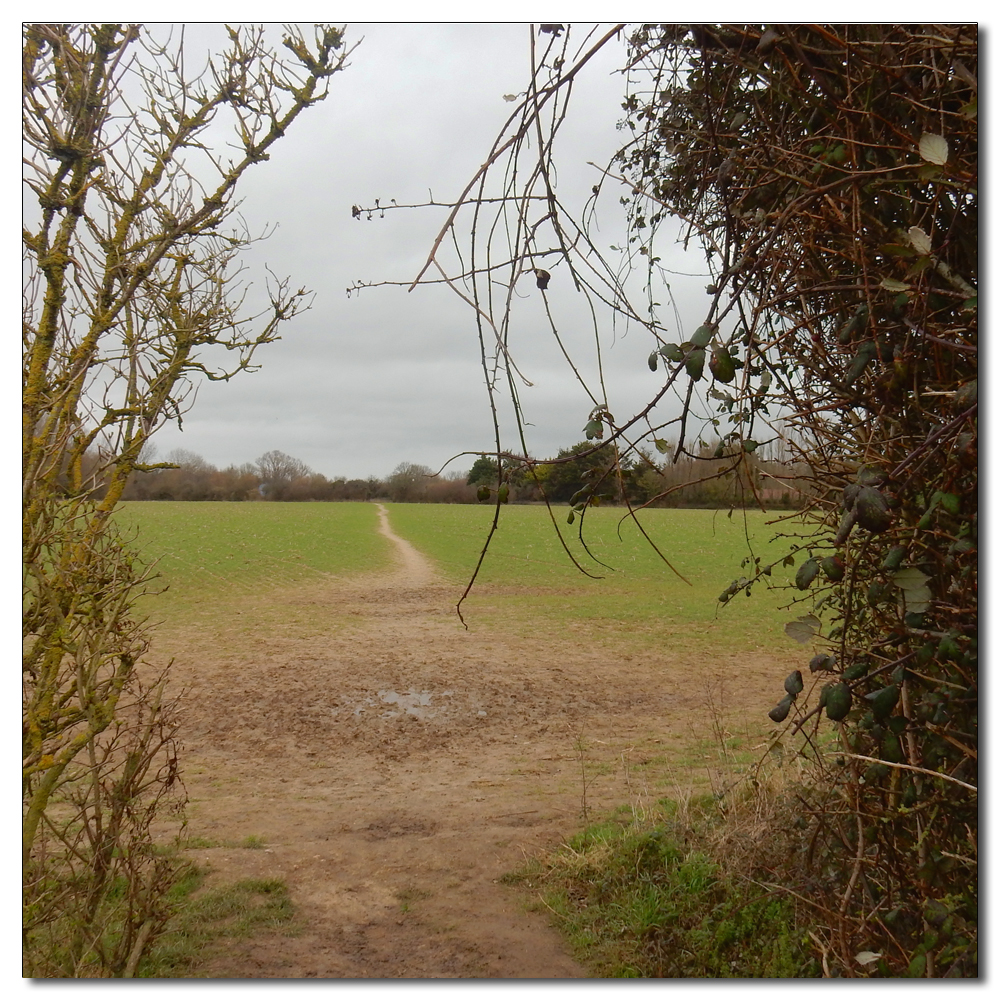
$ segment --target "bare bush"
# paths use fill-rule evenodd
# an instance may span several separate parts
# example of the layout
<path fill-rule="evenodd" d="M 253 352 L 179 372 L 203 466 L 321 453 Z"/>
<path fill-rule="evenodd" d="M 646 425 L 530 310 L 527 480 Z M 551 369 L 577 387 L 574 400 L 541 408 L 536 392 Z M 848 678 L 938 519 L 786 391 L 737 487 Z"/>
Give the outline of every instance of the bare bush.
<path fill-rule="evenodd" d="M 269 150 L 305 108 L 324 97 L 329 77 L 343 66 L 341 31 L 320 25 L 311 46 L 294 31 L 284 38 L 289 61 L 269 49 L 263 28 L 228 29 L 229 47 L 196 77 L 185 75 L 183 37 L 159 44 L 138 24 L 31 24 L 23 33 L 23 115 L 28 203 L 23 239 L 26 278 L 23 305 L 23 798 L 24 966 L 26 976 L 131 977 L 167 917 L 164 895 L 173 867 L 154 849 L 154 822 L 183 800 L 177 778 L 176 714 L 164 691 L 164 675 L 145 680 L 149 632 L 133 611 L 150 578 L 112 516 L 130 475 L 147 465 L 150 437 L 166 420 L 181 418 L 195 378 L 227 379 L 251 365 L 255 350 L 309 302 L 307 293 L 273 281 L 260 315 L 245 315 L 237 265 L 239 253 L 255 239 L 237 223 L 235 189 L 245 171 L 269 157 Z M 236 157 L 228 162 L 211 151 L 208 129 L 227 125 L 235 131 Z M 204 352 L 216 349 L 233 359 L 230 368 L 216 368 Z"/>

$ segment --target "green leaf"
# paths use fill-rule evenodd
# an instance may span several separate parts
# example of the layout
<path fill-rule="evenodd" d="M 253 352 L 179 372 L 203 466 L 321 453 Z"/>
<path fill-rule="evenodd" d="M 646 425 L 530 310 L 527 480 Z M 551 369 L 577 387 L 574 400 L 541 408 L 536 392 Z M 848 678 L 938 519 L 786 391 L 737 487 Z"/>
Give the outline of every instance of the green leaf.
<path fill-rule="evenodd" d="M 848 681 L 857 680 L 864 676 L 870 669 L 870 664 L 866 661 L 861 660 L 854 663 L 844 671 L 843 678 Z"/>
<path fill-rule="evenodd" d="M 800 644 L 806 644 L 816 635 L 822 623 L 815 615 L 807 614 L 785 624 L 784 631 L 792 639 Z"/>
<path fill-rule="evenodd" d="M 806 590 L 815 579 L 819 572 L 819 563 L 817 559 L 811 557 L 804 562 L 799 568 L 795 576 L 795 585 L 800 590 Z"/>
<path fill-rule="evenodd" d="M 711 340 L 715 332 L 715 327 L 712 325 L 701 325 L 692 336 L 690 341 L 695 347 L 702 348 L 706 347 Z"/>
<path fill-rule="evenodd" d="M 866 699 L 871 702 L 872 711 L 876 721 L 887 719 L 899 701 L 900 691 L 899 685 L 891 684 L 879 690 L 866 695 Z"/>
<path fill-rule="evenodd" d="M 664 454 L 668 452 L 670 447 L 669 442 L 663 439 L 656 438 L 654 441 L 654 446 L 659 453 Z"/>
<path fill-rule="evenodd" d="M 736 370 L 733 360 L 728 351 L 723 347 L 714 348 L 708 365 L 713 376 L 718 381 L 727 384 L 733 382 L 736 376 Z"/>
<path fill-rule="evenodd" d="M 784 682 L 784 690 L 794 699 L 803 689 L 803 678 L 800 670 L 795 670 L 787 676 Z"/>
<path fill-rule="evenodd" d="M 648 357 L 647 363 L 650 370 L 655 372 L 657 370 L 658 362 L 658 352 L 653 350 Z"/>
<path fill-rule="evenodd" d="M 793 699 L 790 695 L 786 695 L 776 706 L 769 711 L 768 716 L 773 722 L 778 723 L 784 722 L 789 713 Z"/>
<path fill-rule="evenodd" d="M 889 550 L 882 563 L 882 568 L 888 571 L 893 571 L 898 569 L 901 565 L 907 551 L 907 546 L 896 546 Z"/>
<path fill-rule="evenodd" d="M 950 514 L 955 515 L 959 514 L 961 502 L 959 496 L 949 493 L 935 492 L 932 499 L 932 503 L 936 502 Z"/>
<path fill-rule="evenodd" d="M 874 341 L 868 340 L 861 344 L 845 375 L 845 383 L 850 386 L 862 375 L 868 366 L 878 353 L 878 348 Z"/>
<path fill-rule="evenodd" d="M 832 582 L 838 582 L 843 579 L 845 570 L 843 560 L 838 556 L 825 557 L 821 562 L 821 568 L 825 576 Z"/>
<path fill-rule="evenodd" d="M 818 654 L 811 659 L 809 665 L 810 672 L 833 672 L 836 668 L 836 660 L 834 656 L 830 654 Z"/>
<path fill-rule="evenodd" d="M 858 523 L 861 527 L 873 533 L 879 533 L 887 529 L 892 522 L 892 515 L 889 510 L 886 500 L 879 490 L 869 486 L 862 486 L 859 490 L 854 505 Z"/>
<path fill-rule="evenodd" d="M 842 721 L 849 713 L 853 700 L 849 685 L 844 682 L 838 682 L 825 686 L 824 706 L 828 717 L 831 721 Z"/>
<path fill-rule="evenodd" d="M 590 420 L 584 429 L 587 440 L 591 440 L 595 438 L 599 439 L 603 439 L 603 435 L 604 431 L 602 422 L 598 420 Z"/>
<path fill-rule="evenodd" d="M 694 350 L 690 353 L 686 362 L 686 368 L 688 375 L 695 381 L 702 379 L 705 361 L 705 351 L 699 348 Z"/>
<path fill-rule="evenodd" d="M 930 164 L 943 165 L 947 162 L 949 153 L 948 141 L 942 136 L 930 133 L 923 133 L 919 141 L 919 152 L 922 159 Z"/>
<path fill-rule="evenodd" d="M 666 344 L 659 349 L 659 354 L 667 360 L 677 363 L 682 361 L 684 357 L 684 352 L 679 344 Z"/>

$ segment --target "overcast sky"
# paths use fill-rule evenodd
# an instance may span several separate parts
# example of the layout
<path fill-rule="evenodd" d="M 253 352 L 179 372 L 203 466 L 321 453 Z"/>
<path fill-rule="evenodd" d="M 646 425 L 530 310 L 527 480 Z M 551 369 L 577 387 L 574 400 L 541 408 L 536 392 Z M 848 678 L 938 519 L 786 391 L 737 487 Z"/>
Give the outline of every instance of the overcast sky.
<path fill-rule="evenodd" d="M 329 477 L 385 476 L 403 461 L 437 468 L 457 452 L 490 449 L 493 437 L 472 310 L 444 287 L 373 288 L 348 297 L 345 290 L 356 281 L 411 280 L 420 269 L 446 214 L 440 208 L 391 212 L 373 221 L 352 219 L 351 205 L 396 202 L 453 201 L 480 165 L 513 106 L 502 97 L 523 92 L 528 80 L 528 26 L 521 24 L 348 24 L 347 43 L 358 44 L 345 71 L 336 75 L 327 101 L 307 110 L 272 151 L 271 161 L 254 168 L 241 184 L 242 210 L 253 230 L 275 222 L 276 231 L 247 255 L 250 275 L 263 277 L 263 264 L 316 292 L 312 309 L 284 326 L 281 341 L 259 350 L 260 370 L 225 383 L 202 383 L 182 430 L 165 426 L 155 440 L 159 459 L 180 446 L 219 466 L 253 461 L 269 449 L 281 449 Z M 591 406 L 545 328 L 540 294 L 526 281 L 512 336 L 516 361 L 533 386 L 521 390 L 533 454 L 540 457 L 581 440 Z M 559 195 L 570 204 L 581 204 L 600 175 L 586 162 L 607 163 L 623 135 L 616 130 L 623 92 L 621 44 L 614 43 L 586 70 L 576 87 L 559 154 Z M 655 391 L 658 378 L 645 366 L 652 342 L 641 330 L 613 331 L 607 323 L 605 371 L 613 413 L 622 418 Z M 551 290 L 560 300 L 570 345 L 583 358 L 594 340 L 581 301 L 570 302 L 565 273 L 555 273 Z M 680 321 L 689 332 L 702 321 L 705 276 L 671 279 Z M 610 186 L 598 207 L 599 243 L 605 249 L 621 243 L 620 187 Z M 697 253 L 668 263 L 681 271 L 704 271 Z M 208 28 L 200 25 L 188 34 L 191 51 L 205 47 Z M 572 32 L 581 42 L 590 25 L 576 25 Z M 467 470 L 473 459 L 463 458 L 450 468 Z M 517 439 L 505 431 L 505 445 L 516 451 Z"/>

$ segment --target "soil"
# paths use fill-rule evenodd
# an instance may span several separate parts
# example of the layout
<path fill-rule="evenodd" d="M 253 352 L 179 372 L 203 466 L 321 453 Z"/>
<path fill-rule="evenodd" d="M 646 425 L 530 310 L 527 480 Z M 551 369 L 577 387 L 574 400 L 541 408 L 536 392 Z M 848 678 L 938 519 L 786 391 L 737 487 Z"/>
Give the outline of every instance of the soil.
<path fill-rule="evenodd" d="M 724 658 L 709 664 L 640 648 L 586 645 L 564 635 L 539 634 L 529 639 L 471 620 L 466 631 L 453 610 L 461 588 L 442 580 L 424 557 L 392 532 L 383 507 L 380 530 L 396 545 L 398 567 L 390 574 L 324 582 L 259 595 L 244 608 L 238 630 L 195 625 L 182 634 L 164 630 L 159 650 L 175 657 L 171 676 L 185 688 L 183 722 L 190 839 L 220 845 L 189 850 L 190 857 L 210 869 L 209 886 L 257 876 L 285 880 L 297 912 L 297 933 L 273 933 L 232 945 L 194 972 L 214 978 L 572 978 L 588 976 L 548 921 L 549 914 L 532 890 L 505 884 L 501 879 L 531 856 L 555 848 L 590 819 L 624 804 L 639 811 L 661 795 L 684 795 L 719 760 L 699 739 L 711 737 L 710 702 L 758 717 L 769 708 L 781 666 L 772 655 Z M 264 847 L 238 846 L 251 836 Z M 313 627 L 301 627 L 304 610 Z"/>

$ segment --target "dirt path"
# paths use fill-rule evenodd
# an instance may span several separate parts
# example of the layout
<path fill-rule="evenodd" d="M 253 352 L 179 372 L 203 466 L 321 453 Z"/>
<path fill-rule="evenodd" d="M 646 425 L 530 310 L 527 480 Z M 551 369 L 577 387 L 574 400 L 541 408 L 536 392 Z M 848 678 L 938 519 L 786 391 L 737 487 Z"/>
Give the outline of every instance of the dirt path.
<path fill-rule="evenodd" d="M 642 804 L 690 785 L 690 759 L 674 772 L 667 762 L 703 728 L 708 687 L 716 700 L 737 695 L 748 706 L 769 707 L 775 667 L 761 659 L 701 664 L 628 654 L 613 656 L 557 636 L 521 639 L 476 625 L 464 631 L 453 611 L 459 588 L 443 582 L 419 552 L 392 533 L 385 508 L 379 508 L 380 530 L 396 544 L 399 568 L 388 575 L 262 594 L 244 610 L 240 635 L 222 641 L 218 630 L 164 636 L 176 678 L 187 687 L 185 722 L 190 837 L 224 845 L 261 837 L 264 849 L 216 846 L 191 851 L 219 883 L 249 876 L 286 879 L 305 930 L 297 936 L 275 935 L 236 946 L 206 971 L 215 978 L 564 978 L 586 976 L 548 924 L 543 908 L 528 910 L 523 896 L 499 881 L 529 854 L 556 846 L 583 823 L 583 811 Z M 253 629 L 254 611 L 266 605 L 271 619 L 276 605 L 298 624 L 284 629 Z"/>

